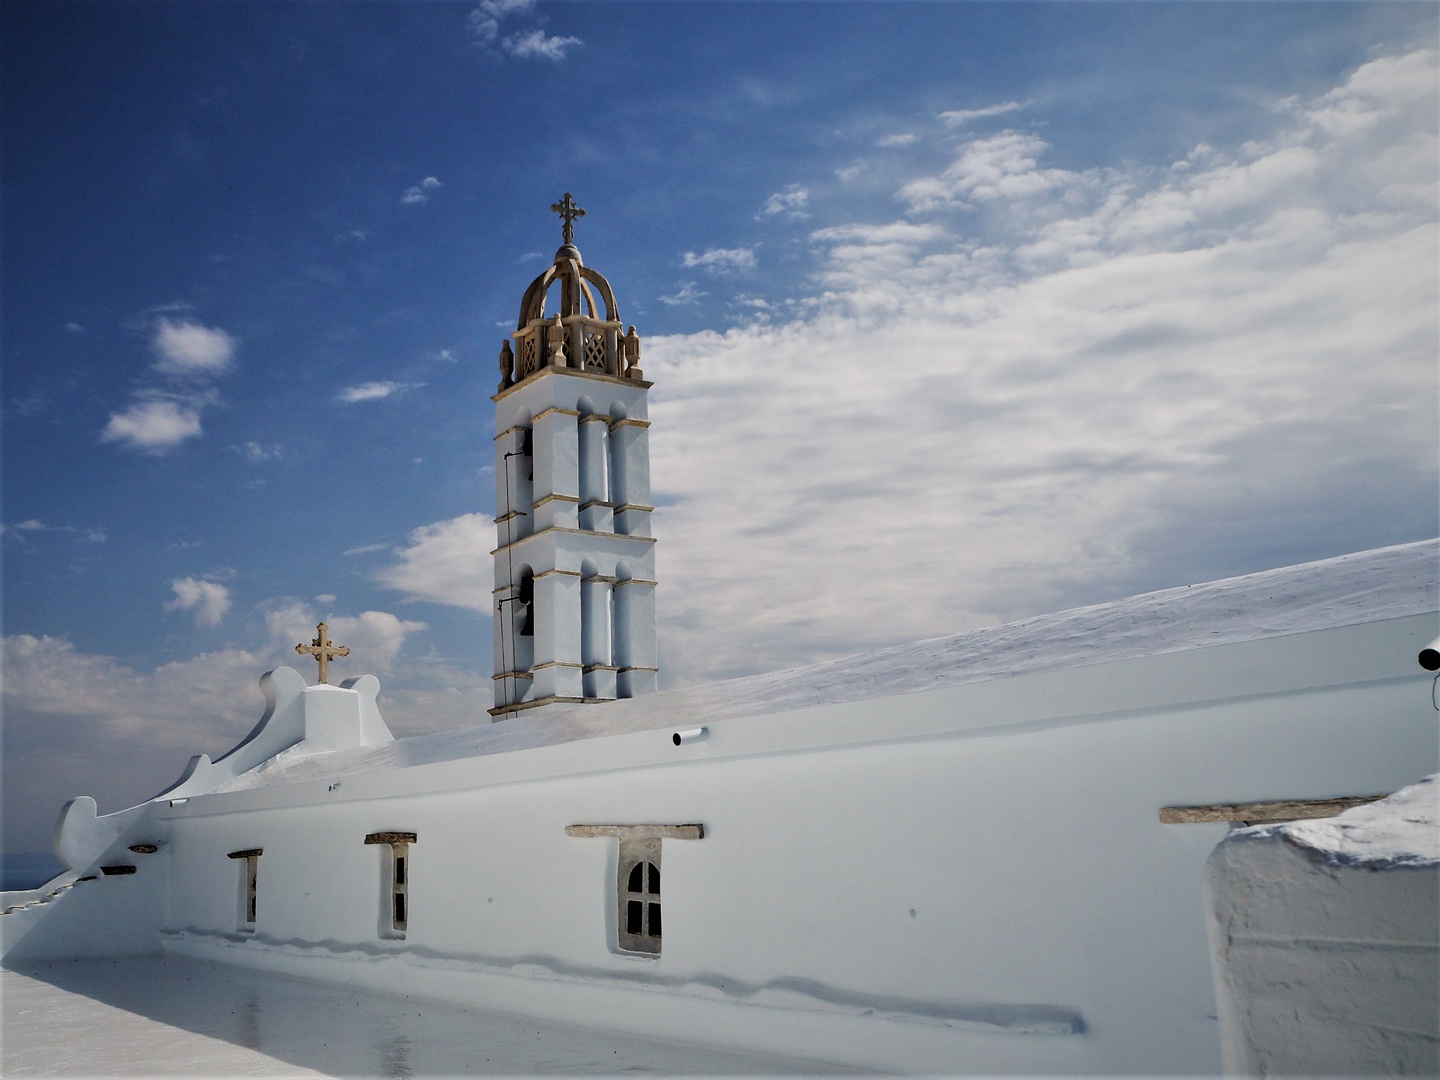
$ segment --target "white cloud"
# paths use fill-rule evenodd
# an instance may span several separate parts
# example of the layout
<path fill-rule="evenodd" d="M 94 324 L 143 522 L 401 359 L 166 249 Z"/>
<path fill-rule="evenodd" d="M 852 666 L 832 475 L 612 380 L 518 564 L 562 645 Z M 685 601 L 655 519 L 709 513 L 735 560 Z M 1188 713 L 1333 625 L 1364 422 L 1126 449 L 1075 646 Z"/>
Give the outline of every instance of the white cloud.
<path fill-rule="evenodd" d="M 151 454 L 162 454 L 202 434 L 200 411 L 220 399 L 209 381 L 231 369 L 237 341 L 224 330 L 205 326 L 188 319 L 175 320 L 162 316 L 155 325 L 150 345 L 156 358 L 152 370 L 168 378 L 168 389 L 152 386 L 138 388 L 130 407 L 111 413 L 99 441 Z M 186 305 L 172 304 L 154 310 L 182 310 Z"/>
<path fill-rule="evenodd" d="M 1200 149 L 1182 170 L 1128 166 L 1082 174 L 1047 167 L 1043 142 L 1015 131 L 965 142 L 941 175 L 912 177 L 897 192 L 913 213 L 947 214 L 932 221 L 857 222 L 812 233 L 822 253 L 818 289 L 797 320 L 647 340 L 658 549 L 663 677 L 694 681 L 805 662 L 1137 592 L 1434 534 L 1437 455 L 1436 56 L 1426 50 L 1365 65 L 1336 90 L 1279 115 L 1271 138 L 1231 150 Z"/>
<path fill-rule="evenodd" d="M 359 546 L 342 551 L 342 556 L 350 556 L 386 550 L 390 548 L 390 544 L 378 543 Z"/>
<path fill-rule="evenodd" d="M 518 15 L 525 16 L 533 15 L 536 0 L 483 0 L 469 15 L 467 23 L 473 34 L 483 42 L 494 42 L 498 35 L 500 22 L 505 18 Z"/>
<path fill-rule="evenodd" d="M 421 204 L 428 201 L 430 193 L 438 189 L 443 185 L 438 179 L 431 176 L 410 187 L 402 194 L 401 203 L 407 205 Z"/>
<path fill-rule="evenodd" d="M 682 283 L 680 288 L 674 294 L 658 297 L 659 301 L 669 306 L 680 306 L 696 304 L 709 293 L 699 290 L 695 282 L 687 281 Z"/>
<path fill-rule="evenodd" d="M 337 400 L 343 403 L 350 404 L 366 401 L 381 400 L 393 395 L 424 386 L 424 383 L 408 383 L 389 381 L 372 381 L 353 387 L 343 388 L 337 395 Z"/>
<path fill-rule="evenodd" d="M 542 29 L 537 28 L 529 31 L 509 36 L 503 40 L 503 46 L 510 55 L 521 59 L 533 57 L 542 58 L 557 62 L 564 59 L 568 51 L 584 44 L 580 38 L 571 36 L 547 36 Z"/>
<path fill-rule="evenodd" d="M 915 212 L 961 204 L 967 199 L 981 202 L 997 199 L 1016 199 L 1039 196 L 1085 183 L 1086 176 L 1060 169 L 1041 169 L 1037 161 L 1049 145 L 1036 137 L 1007 130 L 997 135 L 965 143 L 955 161 L 940 175 L 915 179 L 901 188 L 900 197 Z"/>
<path fill-rule="evenodd" d="M 100 437 L 102 442 L 117 443 L 123 448 L 154 454 L 165 453 L 190 438 L 203 434 L 198 409 L 167 399 L 140 400 L 122 412 L 112 413 Z"/>
<path fill-rule="evenodd" d="M 252 441 L 248 441 L 234 449 L 249 461 L 253 463 L 259 463 L 280 460 L 283 456 L 283 448 L 278 443 L 268 446 Z"/>
<path fill-rule="evenodd" d="M 890 148 L 910 146 L 919 140 L 915 133 L 897 133 L 883 137 L 876 141 L 875 146 L 882 148 Z"/>
<path fill-rule="evenodd" d="M 473 513 L 418 528 L 410 534 L 408 546 L 397 551 L 400 562 L 379 572 L 375 575 L 382 584 L 405 593 L 411 598 L 455 606 L 489 614 L 491 602 L 492 570 L 490 552 L 496 540 L 493 518 L 487 515 Z"/>
<path fill-rule="evenodd" d="M 262 656 L 245 650 L 229 649 L 197 656 L 191 660 L 164 664 L 149 673 L 138 672 L 108 657 L 83 654 L 67 639 L 19 634 L 4 637 L 4 693 L 8 712 L 17 708 L 48 715 L 94 718 L 119 734 L 153 734 L 156 720 L 165 722 L 173 734 L 193 737 L 197 729 L 219 727 L 244 733 L 239 727 L 247 717 L 252 725 L 264 702 L 256 686 L 264 669 Z M 159 746 L 173 745 L 175 740 L 161 735 Z M 156 748 L 155 743 L 146 743 L 147 755 Z"/>
<path fill-rule="evenodd" d="M 475 44 L 491 56 L 508 56 L 519 59 L 536 58 L 557 62 L 562 61 L 570 50 L 583 45 L 583 40 L 572 36 L 550 36 L 538 27 L 520 30 L 501 36 L 501 26 L 506 20 L 518 18 L 523 21 L 535 20 L 535 0 L 483 0 L 468 16 L 467 24 L 475 40 Z"/>
<path fill-rule="evenodd" d="M 756 268 L 755 248 L 742 248 L 729 249 L 719 248 L 707 249 L 704 253 L 685 252 L 683 256 L 683 265 L 687 268 L 702 268 L 715 273 L 723 274 L 735 270 L 748 270 Z"/>
<path fill-rule="evenodd" d="M 407 638 L 429 628 L 425 622 L 401 619 L 392 613 L 371 610 L 354 617 L 336 616 L 329 620 L 333 639 L 349 645 L 355 662 L 364 665 L 360 670 L 390 671 Z"/>
<path fill-rule="evenodd" d="M 155 370 L 167 375 L 211 377 L 225 373 L 231 365 L 236 345 L 235 339 L 224 330 L 203 326 L 190 320 L 174 321 L 162 317 L 158 323 L 151 345 L 156 355 Z"/>
<path fill-rule="evenodd" d="M 163 604 L 166 611 L 193 611 L 197 626 L 217 626 L 231 607 L 230 591 L 220 583 L 188 577 L 171 582 L 176 598 Z"/>
<path fill-rule="evenodd" d="M 972 120 L 1000 115 L 1018 110 L 1024 107 L 1020 102 L 1007 102 L 1000 104 L 976 109 L 947 111 L 939 114 L 939 118 L 950 126 L 960 126 Z"/>
<path fill-rule="evenodd" d="M 357 616 L 321 615 L 303 601 L 287 601 L 272 607 L 265 614 L 265 623 L 273 651 L 288 657 L 284 662 L 292 666 L 304 665 L 304 673 L 313 680 L 315 672 L 312 659 L 294 653 L 295 644 L 308 644 L 314 639 L 316 625 L 323 619 L 328 625 L 330 639 L 337 645 L 350 647 L 350 653 L 334 671 L 333 681 L 370 671 L 384 673 L 390 671 L 407 638 L 428 628 L 424 622 L 403 620 L 391 613 L 379 611 L 367 611 Z"/>
<path fill-rule="evenodd" d="M 772 194 L 766 201 L 762 208 L 762 215 L 771 215 L 786 214 L 793 217 L 804 217 L 808 198 L 808 191 L 797 185 L 790 185 L 786 190 Z"/>

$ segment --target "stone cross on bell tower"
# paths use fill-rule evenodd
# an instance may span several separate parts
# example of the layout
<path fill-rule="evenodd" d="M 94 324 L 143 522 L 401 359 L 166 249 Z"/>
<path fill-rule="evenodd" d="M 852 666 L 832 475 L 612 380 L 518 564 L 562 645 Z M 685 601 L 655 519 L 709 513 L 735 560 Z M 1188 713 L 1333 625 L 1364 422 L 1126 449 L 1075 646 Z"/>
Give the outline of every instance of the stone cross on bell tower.
<path fill-rule="evenodd" d="M 550 266 L 530 284 L 522 299 L 516 331 L 502 344 L 496 408 L 495 463 L 498 545 L 494 553 L 494 718 L 653 692 L 656 685 L 654 538 L 650 534 L 647 383 L 639 366 L 641 344 L 633 326 L 625 331 L 609 281 L 584 263 L 574 243 L 574 222 L 585 214 L 568 193 L 550 208 L 562 217 L 564 242 Z"/>
<path fill-rule="evenodd" d="M 575 219 L 585 216 L 585 211 L 574 203 L 571 193 L 566 192 L 562 200 L 551 205 L 550 209 L 561 217 L 563 222 L 562 233 L 564 245 L 573 245 L 574 231 L 573 223 Z"/>

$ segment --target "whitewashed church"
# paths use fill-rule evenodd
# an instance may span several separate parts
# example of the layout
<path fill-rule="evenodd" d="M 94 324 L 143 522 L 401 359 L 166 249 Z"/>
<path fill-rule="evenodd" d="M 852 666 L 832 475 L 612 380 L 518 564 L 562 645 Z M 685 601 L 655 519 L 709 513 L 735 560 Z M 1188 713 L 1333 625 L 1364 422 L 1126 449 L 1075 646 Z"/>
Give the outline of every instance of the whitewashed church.
<path fill-rule="evenodd" d="M 503 346 L 495 405 L 494 695 L 468 729 L 395 741 L 385 725 L 374 675 L 328 684 L 326 662 L 339 652 L 323 626 L 305 652 L 320 660 L 318 683 L 285 666 L 259 677 L 268 706 L 256 727 L 219 760 L 196 756 L 170 790 L 106 817 L 84 796 L 65 805 L 55 835 L 66 873 L 31 895 L 8 894 L 0 921 L 6 965 L 51 958 L 176 954 L 608 1030 L 807 1060 L 832 1068 L 931 1073 L 1219 1073 L 1223 1042 L 1206 902 L 1206 860 L 1232 830 L 1260 822 L 1327 816 L 1412 785 L 1438 770 L 1436 677 L 1416 661 L 1440 627 L 1440 547 L 1432 540 L 1142 596 L 804 668 L 657 693 L 655 538 L 650 527 L 647 392 L 636 329 L 624 326 L 611 284 L 582 260 L 566 195 L 563 247 L 522 297 L 517 328 Z"/>

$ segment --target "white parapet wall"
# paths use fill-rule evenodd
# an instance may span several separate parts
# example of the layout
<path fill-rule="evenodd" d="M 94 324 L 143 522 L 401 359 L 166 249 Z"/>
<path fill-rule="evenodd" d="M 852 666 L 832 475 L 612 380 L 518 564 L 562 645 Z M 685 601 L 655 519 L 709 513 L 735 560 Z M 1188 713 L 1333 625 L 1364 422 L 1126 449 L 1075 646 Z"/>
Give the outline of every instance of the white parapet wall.
<path fill-rule="evenodd" d="M 1332 818 L 1237 829 L 1218 846 L 1207 864 L 1207 896 L 1224 1068 L 1228 1075 L 1435 1075 L 1440 1066 L 1440 836 L 1440 786 L 1433 775 L 1380 802 L 1358 807 Z"/>

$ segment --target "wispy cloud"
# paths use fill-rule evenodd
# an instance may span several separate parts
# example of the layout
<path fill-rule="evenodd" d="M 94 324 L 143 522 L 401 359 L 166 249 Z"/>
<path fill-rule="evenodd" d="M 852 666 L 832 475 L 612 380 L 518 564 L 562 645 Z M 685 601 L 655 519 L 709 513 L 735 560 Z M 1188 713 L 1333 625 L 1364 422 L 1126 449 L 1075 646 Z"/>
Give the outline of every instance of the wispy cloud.
<path fill-rule="evenodd" d="M 939 114 L 939 118 L 948 125 L 954 127 L 961 126 L 973 120 L 1006 114 L 1026 107 L 1021 103 L 1012 101 L 991 106 L 973 109 L 945 111 Z"/>
<path fill-rule="evenodd" d="M 27 534 L 54 533 L 68 534 L 79 540 L 92 543 L 103 543 L 108 538 L 103 530 L 91 528 L 79 528 L 69 525 L 51 525 L 34 518 L 8 525 L 0 525 L 0 534 L 18 540 L 23 540 Z"/>
<path fill-rule="evenodd" d="M 918 141 L 918 135 L 911 133 L 897 133 L 882 137 L 873 144 L 881 148 L 893 148 L 909 146 Z"/>
<path fill-rule="evenodd" d="M 193 577 L 172 580 L 172 588 L 175 598 L 162 604 L 165 611 L 190 611 L 194 613 L 196 626 L 214 627 L 218 625 L 231 607 L 230 590 L 222 584 Z"/>
<path fill-rule="evenodd" d="M 272 444 L 267 446 L 251 440 L 232 448 L 248 461 L 254 463 L 259 463 L 282 460 L 284 454 L 282 445 Z"/>
<path fill-rule="evenodd" d="M 559 63 L 572 50 L 585 44 L 580 38 L 572 36 L 550 36 L 539 26 L 521 27 L 507 34 L 502 33 L 502 28 L 507 22 L 536 23 L 535 0 L 483 0 L 468 16 L 467 24 L 476 45 L 488 55 L 498 57 L 507 56 L 519 59 L 542 59 Z"/>
<path fill-rule="evenodd" d="M 346 404 L 352 404 L 367 401 L 381 400 L 413 389 L 424 387 L 425 383 L 413 383 L 389 381 L 372 381 L 357 386 L 344 388 L 337 393 L 337 400 Z"/>
<path fill-rule="evenodd" d="M 85 329 L 81 324 L 74 322 L 68 322 L 63 325 L 63 330 L 67 333 L 75 335 L 81 335 L 85 334 Z"/>
<path fill-rule="evenodd" d="M 374 552 L 390 550 L 391 545 L 383 543 L 375 543 L 353 547 L 342 552 L 342 556 L 352 556 Z"/>
<path fill-rule="evenodd" d="M 753 270 L 757 264 L 754 247 L 733 249 L 715 248 L 708 249 L 700 254 L 686 251 L 683 256 L 683 266 L 687 268 L 700 268 L 715 273 L 723 274 L 735 270 Z"/>
<path fill-rule="evenodd" d="M 682 283 L 680 288 L 672 295 L 658 297 L 660 302 L 672 307 L 697 304 L 700 299 L 710 294 L 699 289 L 694 281 L 687 281 Z"/>
<path fill-rule="evenodd" d="M 444 185 L 437 178 L 430 176 L 406 189 L 400 200 L 403 205 L 416 205 L 428 202 L 431 193 Z"/>
<path fill-rule="evenodd" d="M 549 36 L 539 27 L 526 32 L 520 33 L 503 39 L 502 45 L 512 56 L 522 59 L 532 57 L 542 58 L 557 62 L 564 59 L 568 51 L 583 44 L 581 38 L 570 36 Z"/>
<path fill-rule="evenodd" d="M 48 403 L 45 395 L 37 388 L 23 398 L 11 398 L 10 403 L 10 409 L 17 415 L 29 417 L 38 415 L 45 410 Z"/>
<path fill-rule="evenodd" d="M 798 185 L 790 185 L 783 191 L 772 194 L 766 201 L 762 208 L 761 215 L 772 216 L 782 214 L 797 218 L 807 216 L 805 210 L 808 200 L 808 191 Z"/>

